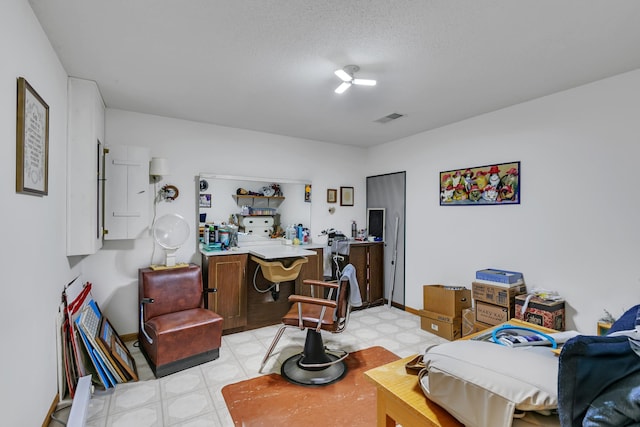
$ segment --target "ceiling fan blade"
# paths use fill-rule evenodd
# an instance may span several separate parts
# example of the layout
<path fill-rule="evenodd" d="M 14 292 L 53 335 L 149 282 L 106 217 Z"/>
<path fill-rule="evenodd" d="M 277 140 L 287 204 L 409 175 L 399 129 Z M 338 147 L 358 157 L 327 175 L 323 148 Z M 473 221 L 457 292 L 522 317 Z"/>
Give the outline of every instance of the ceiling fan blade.
<path fill-rule="evenodd" d="M 335 93 L 340 94 L 344 92 L 351 86 L 351 82 L 343 82 L 335 89 Z"/>
<path fill-rule="evenodd" d="M 371 86 L 375 86 L 377 82 L 375 81 L 377 80 L 363 79 L 359 79 L 355 78 L 357 79 L 353 79 L 353 83 L 359 85 Z"/>
<path fill-rule="evenodd" d="M 335 71 L 335 75 L 345 82 L 351 82 L 353 79 L 353 77 L 343 70 L 341 69 L 339 69 Z"/>

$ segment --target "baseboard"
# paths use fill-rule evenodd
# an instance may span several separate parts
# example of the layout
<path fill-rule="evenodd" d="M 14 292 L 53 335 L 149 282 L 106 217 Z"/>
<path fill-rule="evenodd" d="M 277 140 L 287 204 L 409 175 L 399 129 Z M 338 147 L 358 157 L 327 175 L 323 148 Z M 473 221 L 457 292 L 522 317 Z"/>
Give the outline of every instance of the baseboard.
<path fill-rule="evenodd" d="M 392 301 L 391 306 L 404 311 L 407 311 L 413 314 L 417 314 L 417 311 L 411 308 L 399 303 Z M 385 297 L 382 301 L 384 305 L 388 305 L 389 304 L 389 300 Z"/>
<path fill-rule="evenodd" d="M 128 334 L 124 334 L 119 337 L 125 342 L 136 341 L 138 338 L 138 333 L 132 333 Z"/>
<path fill-rule="evenodd" d="M 404 310 L 412 314 L 420 316 L 419 311 L 419 310 L 406 306 L 405 306 Z"/>
<path fill-rule="evenodd" d="M 51 416 L 54 414 L 58 404 L 60 401 L 59 393 L 56 393 L 56 394 L 50 407 L 42 424 L 42 427 L 48 427 L 52 419 Z"/>

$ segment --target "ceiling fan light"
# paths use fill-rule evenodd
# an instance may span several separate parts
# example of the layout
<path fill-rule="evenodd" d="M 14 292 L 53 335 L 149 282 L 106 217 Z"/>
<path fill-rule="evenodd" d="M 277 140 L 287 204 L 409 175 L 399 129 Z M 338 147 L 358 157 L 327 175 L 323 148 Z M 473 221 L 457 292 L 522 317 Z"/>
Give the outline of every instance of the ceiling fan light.
<path fill-rule="evenodd" d="M 351 85 L 351 83 L 349 82 L 343 82 L 335 89 L 335 93 L 340 94 L 341 94 L 347 90 Z"/>
<path fill-rule="evenodd" d="M 366 79 L 357 79 L 357 78 L 353 80 L 353 83 L 359 85 L 371 86 L 375 86 L 377 84 L 376 80 Z"/>
<path fill-rule="evenodd" d="M 339 69 L 335 71 L 335 75 L 345 82 L 351 82 L 353 79 L 354 78 L 342 69 Z"/>

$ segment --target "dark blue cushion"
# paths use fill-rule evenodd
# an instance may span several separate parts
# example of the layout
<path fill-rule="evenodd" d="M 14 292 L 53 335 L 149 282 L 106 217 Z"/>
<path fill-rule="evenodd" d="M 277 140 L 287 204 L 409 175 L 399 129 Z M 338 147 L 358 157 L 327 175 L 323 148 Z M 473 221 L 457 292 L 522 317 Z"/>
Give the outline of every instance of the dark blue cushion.
<path fill-rule="evenodd" d="M 627 336 L 608 336 L 614 332 L 634 329 L 640 305 L 636 305 L 627 311 L 612 325 L 607 336 L 586 336 L 580 335 L 571 339 L 565 343 L 560 354 L 558 382 L 558 412 L 562 426 L 581 427 L 587 411 L 591 406 L 590 421 L 603 414 L 602 408 L 607 405 L 612 406 L 607 400 L 609 396 L 615 394 L 618 402 L 617 415 L 626 416 L 626 412 L 618 409 L 628 407 L 636 410 L 638 403 L 637 388 L 627 395 L 630 405 L 624 406 L 625 400 L 619 398 L 618 394 L 625 390 L 626 379 L 630 378 L 637 379 L 640 375 L 640 365 L 638 357 L 631 347 Z M 593 406 L 594 402 L 601 402 L 604 406 Z M 626 421 L 620 425 L 627 425 Z"/>
<path fill-rule="evenodd" d="M 586 336 L 578 335 L 565 343 L 560 354 L 558 380 L 558 409 L 561 425 L 575 427 L 582 426 L 582 421 L 590 403 L 607 388 L 621 379 L 640 372 L 640 365 L 638 357 L 631 348 L 627 336 Z"/>
<path fill-rule="evenodd" d="M 628 310 L 615 322 L 607 333 L 608 334 L 619 331 L 626 330 L 630 330 L 635 328 L 636 318 L 640 309 L 640 304 L 633 307 Z"/>

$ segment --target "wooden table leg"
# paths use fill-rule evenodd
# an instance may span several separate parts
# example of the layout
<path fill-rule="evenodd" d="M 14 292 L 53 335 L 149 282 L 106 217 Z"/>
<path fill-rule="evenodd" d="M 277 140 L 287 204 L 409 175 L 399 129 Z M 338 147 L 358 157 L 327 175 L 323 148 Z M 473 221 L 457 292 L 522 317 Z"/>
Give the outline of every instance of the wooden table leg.
<path fill-rule="evenodd" d="M 377 396 L 377 427 L 395 427 L 396 423 L 386 412 L 387 404 L 386 397 L 386 393 L 382 390 L 379 387 L 376 392 Z"/>

